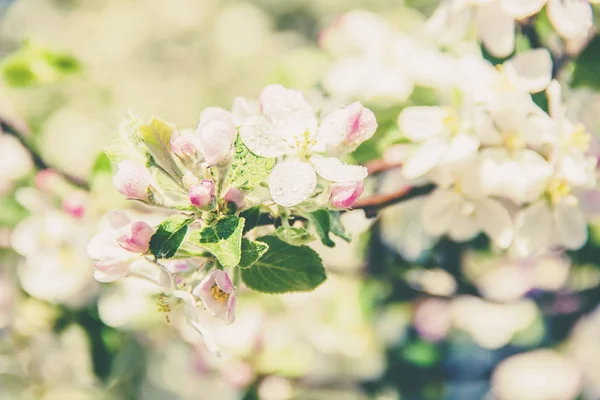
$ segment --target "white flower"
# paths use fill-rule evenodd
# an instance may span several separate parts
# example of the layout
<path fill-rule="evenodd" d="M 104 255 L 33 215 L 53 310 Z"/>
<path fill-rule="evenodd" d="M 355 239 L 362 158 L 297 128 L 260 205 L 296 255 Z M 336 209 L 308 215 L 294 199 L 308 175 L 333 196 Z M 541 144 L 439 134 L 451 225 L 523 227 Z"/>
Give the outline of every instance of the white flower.
<path fill-rule="evenodd" d="M 470 127 L 468 121 L 461 120 L 454 110 L 450 107 L 428 106 L 417 106 L 404 108 L 398 118 L 398 124 L 403 134 L 418 145 L 404 163 L 403 172 L 405 178 L 412 179 L 421 177 L 437 166 L 444 166 L 462 161 L 475 153 L 479 146 L 479 140 L 469 132 Z"/>
<path fill-rule="evenodd" d="M 352 11 L 339 18 L 334 24 L 322 33 L 319 41 L 321 46 L 331 52 L 335 56 L 339 57 L 326 74 L 323 80 L 323 85 L 328 92 L 339 98 L 345 99 L 352 98 L 369 99 L 382 97 L 399 101 L 407 100 L 413 89 L 413 82 L 410 75 L 409 66 L 415 46 L 412 39 L 395 31 L 378 15 L 364 11 Z"/>
<path fill-rule="evenodd" d="M 285 160 L 278 162 L 270 175 L 269 184 L 271 194 L 275 202 L 284 206 L 294 206 L 308 198 L 316 188 L 317 174 L 328 181 L 335 182 L 362 181 L 367 175 L 366 167 L 347 165 L 335 157 L 326 157 L 322 154 L 335 153 L 343 149 L 347 151 L 356 147 L 363 141 L 372 136 L 377 126 L 373 113 L 359 104 L 355 103 L 335 111 L 325 118 L 319 127 L 317 120 L 311 107 L 300 92 L 287 89 L 280 85 L 271 85 L 264 89 L 260 98 L 262 116 L 248 117 L 240 128 L 240 136 L 247 147 L 256 154 L 265 157 L 273 157 L 288 156 Z"/>
<path fill-rule="evenodd" d="M 507 210 L 499 201 L 489 198 L 473 198 L 466 195 L 456 188 L 448 189 L 439 188 L 427 198 L 422 210 L 422 214 L 424 230 L 430 235 L 439 236 L 446 234 L 452 239 L 460 242 L 470 240 L 480 233 L 485 232 L 495 244 L 502 248 L 507 248 L 512 241 L 514 233 L 510 216 Z"/>
<path fill-rule="evenodd" d="M 593 27 L 593 11 L 590 3 L 598 3 L 598 0 L 547 0 L 547 10 L 549 19 L 553 26 L 560 35 L 567 39 L 585 38 Z"/>
<path fill-rule="evenodd" d="M 540 199 L 525 208 L 518 213 L 516 219 L 516 230 L 514 251 L 521 255 L 528 255 L 540 252 L 550 247 L 559 247 L 574 250 L 583 246 L 588 239 L 586 218 L 580 206 L 578 197 L 566 181 L 555 176 L 550 182 L 547 189 L 547 196 Z"/>
<path fill-rule="evenodd" d="M 112 212 L 109 216 L 110 228 L 102 231 L 93 237 L 88 244 L 87 249 L 89 256 L 95 260 L 94 265 L 95 270 L 94 275 L 95 279 L 101 282 L 111 282 L 125 277 L 129 274 L 130 266 L 133 261 L 139 260 L 141 255 L 149 250 L 149 242 L 154 231 L 149 225 L 144 222 L 132 222 L 121 212 Z"/>

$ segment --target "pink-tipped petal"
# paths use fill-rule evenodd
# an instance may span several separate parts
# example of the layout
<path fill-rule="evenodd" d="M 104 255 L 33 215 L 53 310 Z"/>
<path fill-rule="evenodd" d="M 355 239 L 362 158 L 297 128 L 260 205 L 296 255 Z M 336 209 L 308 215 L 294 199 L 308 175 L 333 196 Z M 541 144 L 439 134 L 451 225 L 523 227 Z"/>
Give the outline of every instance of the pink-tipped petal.
<path fill-rule="evenodd" d="M 225 201 L 235 203 L 238 208 L 244 207 L 245 203 L 244 198 L 245 200 L 244 192 L 234 187 L 230 187 L 227 191 L 223 197 Z"/>
<path fill-rule="evenodd" d="M 211 206 L 215 198 L 215 186 L 213 181 L 209 180 L 202 180 L 198 185 L 194 185 L 189 188 L 189 196 L 191 204 L 201 208 L 205 208 Z"/>
<path fill-rule="evenodd" d="M 126 277 L 129 271 L 130 262 L 127 260 L 120 260 L 106 259 L 108 260 L 97 261 L 93 263 L 95 269 L 94 278 L 100 282 L 112 282 Z"/>
<path fill-rule="evenodd" d="M 128 251 L 136 253 L 146 253 L 149 248 L 149 243 L 151 238 L 154 233 L 154 229 L 144 222 L 138 221 L 121 228 L 121 235 L 118 237 L 117 242 L 122 248 Z"/>
<path fill-rule="evenodd" d="M 183 159 L 190 158 L 194 157 L 197 153 L 196 139 L 192 133 L 186 132 L 181 133 L 175 132 L 172 136 L 170 142 L 171 150 L 179 157 Z"/>
<path fill-rule="evenodd" d="M 353 182 L 342 182 L 332 185 L 330 198 L 330 202 L 333 207 L 338 208 L 348 208 L 354 205 L 354 204 L 362 194 L 364 189 L 363 181 L 355 181 Z"/>

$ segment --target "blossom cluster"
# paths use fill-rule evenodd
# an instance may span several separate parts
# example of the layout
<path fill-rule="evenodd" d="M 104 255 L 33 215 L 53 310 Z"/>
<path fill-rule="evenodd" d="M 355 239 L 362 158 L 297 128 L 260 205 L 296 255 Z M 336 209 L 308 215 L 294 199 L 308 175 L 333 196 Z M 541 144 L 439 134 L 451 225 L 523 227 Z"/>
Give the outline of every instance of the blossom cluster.
<path fill-rule="evenodd" d="M 112 180 L 114 186 L 125 197 L 166 211 L 166 219 L 157 226 L 141 221 L 132 221 L 122 211 L 107 214 L 108 226 L 89 242 L 88 253 L 94 260 L 95 278 L 101 282 L 112 282 L 129 276 L 152 282 L 165 291 L 158 299 L 159 309 L 167 314 L 168 321 L 175 315 L 183 315 L 187 323 L 204 337 L 208 347 L 217 352 L 214 342 L 199 321 L 197 308 L 198 300 L 217 320 L 228 324 L 233 322 L 241 271 L 257 271 L 259 283 L 242 273 L 246 285 L 260 291 L 280 292 L 312 289 L 325 278 L 317 255 L 302 244 L 314 240 L 306 229 L 290 227 L 289 218 L 296 217 L 314 220 L 318 230 L 330 222 L 329 211 L 350 208 L 363 192 L 363 181 L 367 175 L 366 167 L 346 164 L 341 158 L 373 135 L 377 127 L 373 113 L 358 102 L 341 107 L 320 119 L 301 92 L 274 85 L 265 87 L 260 96 L 260 111 L 253 113 L 245 99 L 237 98 L 231 112 L 217 107 L 207 108 L 201 113 L 197 130 L 181 129 L 157 118 L 145 123 L 129 115 L 121 126 L 119 136 L 106 150 L 108 156 L 117 163 L 117 170 Z M 261 275 L 272 266 L 258 267 L 257 261 L 263 256 L 272 258 L 279 246 L 295 246 L 308 261 L 306 283 L 283 271 L 282 286 L 275 288 Z M 277 235 L 254 241 L 254 233 L 242 238 L 243 234 L 252 229 L 249 212 L 281 219 L 283 226 L 277 230 Z M 284 268 L 299 268 L 286 264 Z"/>
<path fill-rule="evenodd" d="M 417 106 L 404 108 L 398 119 L 399 129 L 409 141 L 402 175 L 410 182 L 417 180 L 432 182 L 438 187 L 429 197 L 423 207 L 423 227 L 428 234 L 435 236 L 446 234 L 457 242 L 469 240 L 484 231 L 498 247 L 512 250 L 521 255 L 531 255 L 552 247 L 578 249 L 587 241 L 587 224 L 580 198 L 596 187 L 596 157 L 587 153 L 591 138 L 582 125 L 567 119 L 558 82 L 550 80 L 551 62 L 546 50 L 533 50 L 520 54 L 497 69 L 483 60 L 463 60 L 470 63 L 468 80 L 456 83 L 460 99 L 456 104 L 444 106 Z M 549 99 L 549 114 L 534 103 L 530 94 L 545 89 Z"/>

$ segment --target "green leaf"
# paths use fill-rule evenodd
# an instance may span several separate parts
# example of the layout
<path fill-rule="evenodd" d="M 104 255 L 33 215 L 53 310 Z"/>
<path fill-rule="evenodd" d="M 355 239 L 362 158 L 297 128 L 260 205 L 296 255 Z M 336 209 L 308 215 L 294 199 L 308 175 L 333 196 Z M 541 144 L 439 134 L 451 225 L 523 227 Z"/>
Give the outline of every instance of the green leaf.
<path fill-rule="evenodd" d="M 592 39 L 581 53 L 575 62 L 575 67 L 573 71 L 571 83 L 572 87 L 580 87 L 584 86 L 596 90 L 600 89 L 600 71 L 598 68 L 600 61 L 600 36 L 597 35 Z"/>
<path fill-rule="evenodd" d="M 195 219 L 191 218 L 188 218 L 182 215 L 174 215 L 161 222 L 150 241 L 150 252 L 157 258 L 162 258 L 167 259 L 173 257 L 176 253 L 185 237 L 188 229 L 188 225 Z"/>
<path fill-rule="evenodd" d="M 283 241 L 292 245 L 297 246 L 303 245 L 312 242 L 316 239 L 312 234 L 303 227 L 282 227 L 277 228 L 276 232 L 276 236 Z"/>
<path fill-rule="evenodd" d="M 347 232 L 341 220 L 341 213 L 338 211 L 330 211 L 331 229 L 331 233 L 339 237 L 347 242 L 351 242 L 352 238 L 351 234 Z"/>
<path fill-rule="evenodd" d="M 181 177 L 182 174 L 175 162 L 170 152 L 170 140 L 176 129 L 175 126 L 161 119 L 155 117 L 147 124 L 141 124 L 138 129 L 139 135 L 145 144 L 153 158 L 154 163 L 164 169 L 168 173 L 173 176 Z"/>
<path fill-rule="evenodd" d="M 260 218 L 260 206 L 256 206 L 248 209 L 240 213 L 240 217 L 245 218 L 245 223 L 243 233 L 245 233 L 257 226 Z"/>
<path fill-rule="evenodd" d="M 78 60 L 66 53 L 62 53 L 25 43 L 21 48 L 3 59 L 0 65 L 0 71 L 3 79 L 9 86 L 18 87 L 24 87 L 43 84 L 53 83 L 67 76 L 81 71 L 82 67 Z"/>
<path fill-rule="evenodd" d="M 287 243 L 274 236 L 265 236 L 256 240 L 266 243 L 270 247 L 265 254 L 249 268 L 240 270 L 242 279 L 249 288 L 259 292 L 268 293 L 283 293 L 297 291 L 309 291 L 314 289 L 326 280 L 326 273 L 319 256 L 312 248 L 305 246 L 294 246 Z"/>
<path fill-rule="evenodd" d="M 245 219 L 234 216 L 228 216 L 218 220 L 214 226 L 205 227 L 198 231 L 193 232 L 190 236 L 190 243 L 204 248 L 216 257 L 219 262 L 225 267 L 234 267 L 240 263 L 242 248 L 242 238 Z"/>
<path fill-rule="evenodd" d="M 140 119 L 131 114 L 128 113 L 119 126 L 118 133 L 104 149 L 107 156 L 112 162 L 117 163 L 126 160 L 134 160 L 142 163 L 146 163 L 146 156 L 145 155 L 147 151 L 141 140 L 141 138 L 138 134 L 139 128 L 142 123 Z"/>
<path fill-rule="evenodd" d="M 228 174 L 226 180 L 226 186 L 233 186 L 246 191 L 251 191 L 268 177 L 275 164 L 275 159 L 262 157 L 256 155 L 249 150 L 238 136 L 234 144 L 235 154 Z"/>
<path fill-rule="evenodd" d="M 314 225 L 318 235 L 324 245 L 330 247 L 334 247 L 335 243 L 331 239 L 329 235 L 331 228 L 331 218 L 328 209 L 320 209 L 315 211 L 314 211 L 309 214 L 309 219 Z"/>
<path fill-rule="evenodd" d="M 242 238 L 242 244 L 241 249 L 242 251 L 240 260 L 239 265 L 240 268 L 249 268 L 254 264 L 262 257 L 269 247 L 266 243 L 258 241 L 251 241 L 246 238 Z"/>

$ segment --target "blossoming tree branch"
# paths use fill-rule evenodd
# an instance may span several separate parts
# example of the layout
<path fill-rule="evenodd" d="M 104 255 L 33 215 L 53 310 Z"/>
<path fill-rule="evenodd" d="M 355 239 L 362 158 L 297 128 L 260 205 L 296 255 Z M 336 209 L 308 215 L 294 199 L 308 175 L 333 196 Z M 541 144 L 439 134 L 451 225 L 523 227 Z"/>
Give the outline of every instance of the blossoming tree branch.
<path fill-rule="evenodd" d="M 545 48 L 530 48 L 494 66 L 475 52 L 452 54 L 432 47 L 407 45 L 407 39 L 370 13 L 356 12 L 345 16 L 321 35 L 321 46 L 339 58 L 323 81 L 324 89 L 338 100 L 335 106 L 326 102 L 315 109 L 301 92 L 278 85 L 269 85 L 261 92 L 257 107 L 237 97 L 231 111 L 213 107 L 203 110 L 197 129 L 179 129 L 158 117 L 146 122 L 129 115 L 122 124 L 117 138 L 105 151 L 118 168 L 112 184 L 126 198 L 151 206 L 164 216 L 162 222 L 153 225 L 116 211 L 107 216 L 106 228 L 90 241 L 87 252 L 95 261 L 95 278 L 103 283 L 131 277 L 152 282 L 162 289 L 157 305 L 167 320 L 181 318 L 203 337 L 209 349 L 219 352 L 214 340 L 201 321 L 206 313 L 226 324 L 234 322 L 237 293 L 242 283 L 251 290 L 272 294 L 313 290 L 327 278 L 319 253 L 307 245 L 317 239 L 330 248 L 335 245 L 332 236 L 351 241 L 339 217 L 347 209 L 363 209 L 370 218 L 380 209 L 418 196 L 423 203 L 416 217 L 430 243 L 444 236 L 456 242 L 467 242 L 479 235 L 487 235 L 494 250 L 519 258 L 539 255 L 551 249 L 578 249 L 586 243 L 589 199 L 596 199 L 596 157 L 590 150 L 591 138 L 581 124 L 568 118 L 559 82 L 553 79 L 553 57 Z M 373 136 L 379 126 L 372 111 L 353 99 L 385 98 L 405 102 L 416 85 L 436 88 L 436 105 L 404 105 L 396 120 L 401 139 L 386 149 L 384 159 L 368 164 L 373 172 L 393 174 L 395 192 L 378 192 L 378 179 L 368 189 L 371 195 L 361 199 L 368 167 L 348 164 L 348 155 Z M 536 13 L 546 2 L 539 1 L 525 9 L 509 0 L 502 10 L 514 13 L 506 17 L 505 37 L 480 28 L 481 43 L 497 56 L 508 57 L 514 50 L 515 20 Z M 445 1 L 427 24 L 431 34 L 452 22 L 451 15 L 463 14 L 487 21 L 494 14 L 491 6 Z M 564 20 L 554 16 L 560 35 L 576 34 Z M 540 92 L 548 101 L 547 111 L 535 102 L 531 94 Z M 412 49 L 401 68 L 395 65 L 403 59 L 397 49 Z M 554 13 L 561 5 L 551 1 L 548 6 Z"/>

